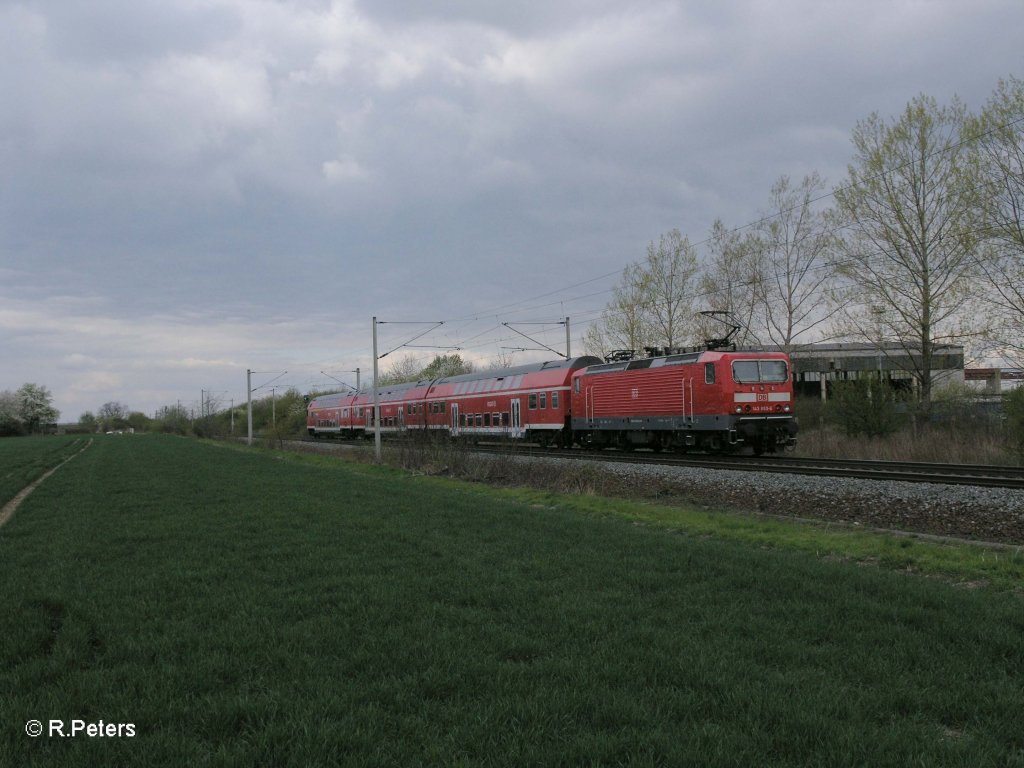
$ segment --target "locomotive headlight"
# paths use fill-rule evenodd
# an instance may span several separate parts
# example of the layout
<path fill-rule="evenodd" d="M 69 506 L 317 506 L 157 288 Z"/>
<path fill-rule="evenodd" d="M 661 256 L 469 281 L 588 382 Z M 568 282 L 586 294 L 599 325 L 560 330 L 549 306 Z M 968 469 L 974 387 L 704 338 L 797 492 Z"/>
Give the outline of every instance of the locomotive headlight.
<path fill-rule="evenodd" d="M 742 411 L 742 407 L 737 405 L 735 409 L 736 413 L 741 413 Z"/>
<path fill-rule="evenodd" d="M 785 405 L 783 408 L 784 411 L 788 413 L 791 410 L 789 405 Z"/>

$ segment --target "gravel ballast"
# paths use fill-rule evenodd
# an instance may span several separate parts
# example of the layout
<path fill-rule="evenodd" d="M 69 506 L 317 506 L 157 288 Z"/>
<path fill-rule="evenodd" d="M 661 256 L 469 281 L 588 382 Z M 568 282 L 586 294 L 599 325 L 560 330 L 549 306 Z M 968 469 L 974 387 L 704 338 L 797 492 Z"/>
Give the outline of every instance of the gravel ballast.
<path fill-rule="evenodd" d="M 718 504 L 764 514 L 816 519 L 905 531 L 1010 544 L 1024 544 L 1024 491 L 970 486 L 838 478 L 833 477 L 604 462 L 591 464 L 598 472 L 614 474 L 623 484 L 644 491 L 643 496 L 670 494 L 706 506 Z"/>

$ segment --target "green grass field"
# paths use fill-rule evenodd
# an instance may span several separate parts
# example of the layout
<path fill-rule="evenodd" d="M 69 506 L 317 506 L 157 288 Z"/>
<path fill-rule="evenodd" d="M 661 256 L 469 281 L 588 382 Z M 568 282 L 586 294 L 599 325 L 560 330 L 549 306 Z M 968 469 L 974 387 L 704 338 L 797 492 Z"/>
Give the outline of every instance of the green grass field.
<path fill-rule="evenodd" d="M 89 439 L 80 437 L 27 437 L 15 439 L 0 439 L 0 507 L 16 495 L 16 494 L 51 468 L 78 451 Z"/>
<path fill-rule="evenodd" d="M 42 484 L 0 531 L 0 766 L 327 766 L 904 765 L 1024 766 L 1024 591 L 1013 558 L 995 587 L 970 589 L 866 555 L 864 538 L 853 560 L 808 551 L 806 532 L 785 543 L 793 525 L 755 523 L 724 515 L 719 529 L 699 515 L 513 492 L 412 476 L 384 468 L 232 448 L 161 436 L 104 437 Z M 135 736 L 62 738 L 46 730 L 52 720 L 133 724 Z M 43 736 L 25 735 L 29 720 L 42 721 Z M 957 579 L 969 576 L 971 556 L 960 561 Z M 0 459 L 15 455 L 0 441 Z"/>

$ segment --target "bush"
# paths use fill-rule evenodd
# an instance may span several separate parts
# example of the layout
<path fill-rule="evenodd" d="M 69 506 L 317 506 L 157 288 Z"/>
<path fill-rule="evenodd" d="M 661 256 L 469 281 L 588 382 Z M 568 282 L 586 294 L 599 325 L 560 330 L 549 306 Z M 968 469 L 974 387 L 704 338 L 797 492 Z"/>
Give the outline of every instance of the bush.
<path fill-rule="evenodd" d="M 874 378 L 834 382 L 830 415 L 844 430 L 848 436 L 863 435 L 878 437 L 889 435 L 896 431 L 901 426 L 903 419 L 898 409 L 895 390 Z"/>
<path fill-rule="evenodd" d="M 1007 431 L 1008 441 L 1012 451 L 1024 459 L 1024 387 L 1018 387 L 1004 396 L 1004 407 L 1007 423 Z"/>

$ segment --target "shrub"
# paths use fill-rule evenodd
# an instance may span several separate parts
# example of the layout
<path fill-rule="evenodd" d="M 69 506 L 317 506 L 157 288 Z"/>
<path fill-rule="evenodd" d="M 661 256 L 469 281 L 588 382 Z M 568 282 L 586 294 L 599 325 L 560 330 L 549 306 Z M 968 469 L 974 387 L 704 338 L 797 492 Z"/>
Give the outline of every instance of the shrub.
<path fill-rule="evenodd" d="M 1012 451 L 1024 459 L 1024 387 L 1018 387 L 1004 396 L 1004 408 L 1006 417 L 1008 441 Z"/>
<path fill-rule="evenodd" d="M 877 437 L 893 434 L 901 425 L 902 419 L 897 404 L 895 391 L 874 377 L 847 381 L 838 381 L 834 383 L 830 414 L 849 436 L 862 435 Z"/>

